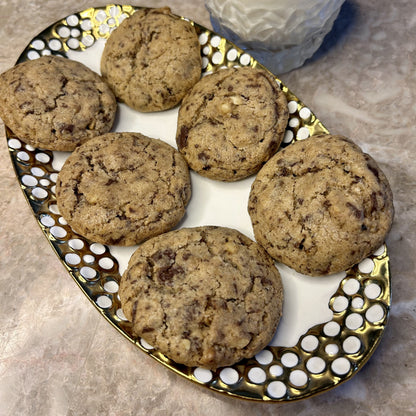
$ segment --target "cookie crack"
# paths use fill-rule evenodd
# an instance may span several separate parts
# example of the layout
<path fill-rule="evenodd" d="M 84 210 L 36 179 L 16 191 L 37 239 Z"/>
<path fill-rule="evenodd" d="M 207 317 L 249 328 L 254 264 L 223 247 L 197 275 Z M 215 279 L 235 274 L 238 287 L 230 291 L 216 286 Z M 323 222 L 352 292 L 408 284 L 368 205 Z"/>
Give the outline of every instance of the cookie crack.
<path fill-rule="evenodd" d="M 348 180 L 346 185 L 338 182 L 331 183 L 324 191 L 317 191 L 310 197 L 307 203 L 313 202 L 314 200 L 319 199 L 323 201 L 320 205 L 322 206 L 323 212 L 328 212 L 332 205 L 326 198 L 329 192 L 336 191 L 346 195 L 351 194 L 350 188 L 355 184 L 364 183 L 366 179 L 357 173 L 345 163 L 334 157 L 330 157 L 328 165 L 324 167 L 313 166 L 308 168 L 300 173 L 286 168 L 283 176 L 291 175 L 300 177 L 312 174 L 319 174 L 323 171 L 329 171 L 337 169 L 342 169 L 345 176 Z M 314 239 L 314 232 L 312 228 L 308 226 L 308 218 L 311 214 L 304 216 L 299 216 L 295 219 L 300 226 L 299 237 L 287 242 L 287 246 L 278 246 L 279 249 L 288 247 L 289 245 L 297 249 L 302 250 L 309 254 L 316 250 L 316 244 L 313 243 Z M 362 231 L 367 231 L 365 220 L 368 215 L 368 211 L 372 209 L 368 205 L 374 206 L 374 204 L 368 202 L 368 197 L 363 200 L 362 206 L 358 207 L 348 200 L 345 204 L 345 208 L 349 210 L 355 219 L 362 222 L 361 227 Z M 304 203 L 303 198 L 301 202 L 296 197 L 295 186 L 292 187 L 292 212 L 297 212 L 297 208 Z M 307 240 L 308 246 L 304 245 Z"/>
<path fill-rule="evenodd" d="M 206 236 L 204 232 L 201 232 L 201 240 L 205 245 L 209 253 L 212 257 L 220 259 L 223 263 L 228 265 L 232 267 L 239 275 L 243 273 L 241 269 L 237 263 L 233 262 L 229 255 L 224 251 L 223 254 L 219 253 L 215 253 L 206 239 Z M 232 296 L 223 298 L 218 295 L 218 291 L 222 288 L 222 282 L 218 278 L 217 282 L 218 286 L 215 291 L 214 297 L 223 299 L 227 303 L 244 303 L 246 298 L 247 294 L 251 292 L 254 285 L 255 276 L 250 276 L 251 279 L 250 284 L 239 296 Z M 244 244 L 240 242 L 241 246 Z"/>
<path fill-rule="evenodd" d="M 206 93 L 208 94 L 204 94 L 202 102 L 200 104 L 193 112 L 190 122 L 182 126 L 178 139 L 178 144 L 180 148 L 184 148 L 187 144 L 187 140 L 191 131 L 197 127 L 209 122 L 216 124 L 224 124 L 217 118 L 214 119 L 207 117 L 204 115 L 201 116 L 208 105 L 209 102 L 216 98 L 215 94 L 211 93 Z M 221 86 L 229 76 L 228 73 L 223 79 L 219 80 L 216 84 L 219 91 Z"/>

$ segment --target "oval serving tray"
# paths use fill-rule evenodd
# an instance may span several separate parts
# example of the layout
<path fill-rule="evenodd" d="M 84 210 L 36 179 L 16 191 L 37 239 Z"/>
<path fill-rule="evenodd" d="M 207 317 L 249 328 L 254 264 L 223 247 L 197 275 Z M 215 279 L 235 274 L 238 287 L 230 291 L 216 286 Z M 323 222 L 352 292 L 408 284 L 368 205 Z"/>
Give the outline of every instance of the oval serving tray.
<path fill-rule="evenodd" d="M 117 291 L 120 274 L 119 263 L 111 248 L 89 241 L 73 232 L 57 210 L 54 189 L 59 167 L 55 161 L 61 157 L 58 153 L 34 148 L 24 143 L 6 127 L 6 136 L 11 159 L 21 188 L 45 236 L 75 282 L 103 317 L 139 349 L 183 377 L 217 392 L 240 398 L 268 402 L 285 402 L 306 398 L 330 389 L 354 376 L 370 357 L 379 343 L 388 319 L 391 300 L 390 289 L 389 260 L 387 249 L 384 245 L 371 256 L 345 272 L 336 291 L 331 295 L 328 305 L 333 317 L 326 322 L 311 327 L 301 336 L 293 347 L 269 346 L 251 359 L 245 360 L 233 366 L 212 371 L 201 368 L 190 368 L 175 363 L 141 339 L 133 339 L 131 329 L 121 309 Z M 92 8 L 70 15 L 47 28 L 32 40 L 18 59 L 17 63 L 47 54 L 57 54 L 68 58 L 75 54 L 82 63 L 84 54 L 97 44 L 105 42 L 112 30 L 140 7 L 111 4 L 103 7 Z M 208 73 L 223 67 L 240 66 L 262 66 L 242 50 L 227 40 L 192 21 L 197 31 L 201 47 L 203 72 Z M 287 96 L 289 106 L 290 118 L 282 146 L 328 131 L 316 117 L 280 80 L 276 79 Z M 158 120 L 157 114 L 151 123 Z"/>

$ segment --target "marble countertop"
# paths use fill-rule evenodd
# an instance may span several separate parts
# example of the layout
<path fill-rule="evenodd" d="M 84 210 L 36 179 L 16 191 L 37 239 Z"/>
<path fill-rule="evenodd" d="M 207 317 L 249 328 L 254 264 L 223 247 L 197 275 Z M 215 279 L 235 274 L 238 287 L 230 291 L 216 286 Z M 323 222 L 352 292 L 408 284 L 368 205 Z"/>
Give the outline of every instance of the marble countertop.
<path fill-rule="evenodd" d="M 3 128 L 1 124 L 0 169 L 0 269 L 0 416 L 31 415 L 229 415 L 352 415 L 403 416 L 416 414 L 416 282 L 415 276 L 416 206 L 416 142 L 413 137 L 416 108 L 416 9 L 403 0 L 347 0 L 332 31 L 316 55 L 302 67 L 279 76 L 314 112 L 330 131 L 350 137 L 376 159 L 390 181 L 394 194 L 395 220 L 387 241 L 391 262 L 392 304 L 389 322 L 379 346 L 369 361 L 352 379 L 330 391 L 303 401 L 281 404 L 247 402 L 223 396 L 202 388 L 174 374 L 138 350 L 111 327 L 90 304 L 54 254 L 39 228 L 21 192 L 10 161 Z M 103 6 L 103 1 L 8 0 L 0 2 L 0 73 L 12 66 L 28 42 L 45 27 L 74 12 L 93 6 Z M 154 6 L 169 5 L 175 14 L 184 15 L 210 28 L 209 15 L 202 0 L 151 1 L 132 1 L 136 5 Z"/>

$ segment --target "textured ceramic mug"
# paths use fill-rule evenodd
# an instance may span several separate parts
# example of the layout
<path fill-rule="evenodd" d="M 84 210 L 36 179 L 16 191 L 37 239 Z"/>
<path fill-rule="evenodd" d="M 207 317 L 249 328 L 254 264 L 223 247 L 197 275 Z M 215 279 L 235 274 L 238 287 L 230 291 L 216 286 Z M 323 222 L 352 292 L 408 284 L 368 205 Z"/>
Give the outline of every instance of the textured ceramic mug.
<path fill-rule="evenodd" d="M 260 62 L 277 75 L 287 72 L 302 65 L 309 58 L 314 54 L 321 44 L 325 36 L 330 31 L 344 1 L 342 0 L 206 0 L 205 4 L 210 13 L 213 29 L 245 50 Z"/>

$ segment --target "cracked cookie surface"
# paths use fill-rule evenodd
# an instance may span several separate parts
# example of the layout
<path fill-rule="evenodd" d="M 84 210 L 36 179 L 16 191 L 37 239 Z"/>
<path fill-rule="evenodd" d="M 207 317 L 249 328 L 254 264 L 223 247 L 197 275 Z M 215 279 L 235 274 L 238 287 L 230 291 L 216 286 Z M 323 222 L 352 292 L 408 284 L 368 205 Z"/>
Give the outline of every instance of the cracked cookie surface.
<path fill-rule="evenodd" d="M 52 150 L 71 151 L 77 146 L 93 137 L 109 132 L 113 124 L 117 108 L 115 96 L 100 76 L 79 62 L 55 56 L 44 56 L 36 60 L 23 62 L 8 70 L 0 76 L 0 116 L 8 127 L 21 139 L 32 146 Z"/>
<path fill-rule="evenodd" d="M 222 69 L 201 79 L 185 97 L 180 106 L 176 138 L 179 151 L 183 154 L 190 167 L 201 175 L 217 180 L 234 181 L 244 178 L 258 171 L 261 167 L 277 150 L 283 138 L 288 119 L 288 113 L 286 96 L 272 76 L 267 72 L 258 68 L 244 67 L 238 68 Z"/>
<path fill-rule="evenodd" d="M 236 230 L 222 227 L 207 226 L 175 230 L 148 240 L 135 251 L 121 280 L 119 293 L 125 315 L 132 324 L 134 336 L 140 336 L 175 362 L 191 366 L 200 366 L 213 369 L 228 365 L 253 356 L 267 345 L 273 337 L 282 312 L 283 292 L 280 275 L 271 258 L 262 247 Z"/>
<path fill-rule="evenodd" d="M 183 158 L 177 150 L 163 141 L 146 137 L 138 133 L 108 133 L 91 140 L 80 146 L 69 156 L 58 176 L 56 191 L 57 202 L 59 210 L 70 226 L 78 233 L 93 241 L 105 244 L 129 246 L 136 244 L 146 239 L 171 229 L 180 221 L 184 214 L 191 195 L 191 188 L 189 170 Z"/>
<path fill-rule="evenodd" d="M 131 107 L 141 112 L 161 111 L 171 108 L 178 104 L 185 94 L 199 79 L 201 75 L 201 65 L 200 46 L 195 29 L 189 22 L 171 14 L 170 9 L 166 7 L 158 9 L 140 9 L 122 23 L 117 29 L 113 31 L 106 43 L 101 61 L 101 71 L 102 75 L 112 88 L 117 98 Z"/>
<path fill-rule="evenodd" d="M 387 179 L 375 161 L 351 141 L 341 136 L 323 135 L 296 142 L 276 154 L 259 172 L 251 188 L 248 207 L 256 239 L 269 253 L 272 257 L 301 273 L 309 275 L 324 275 L 343 271 L 356 264 L 379 248 L 383 243 L 392 223 L 394 211 L 392 193 Z"/>

